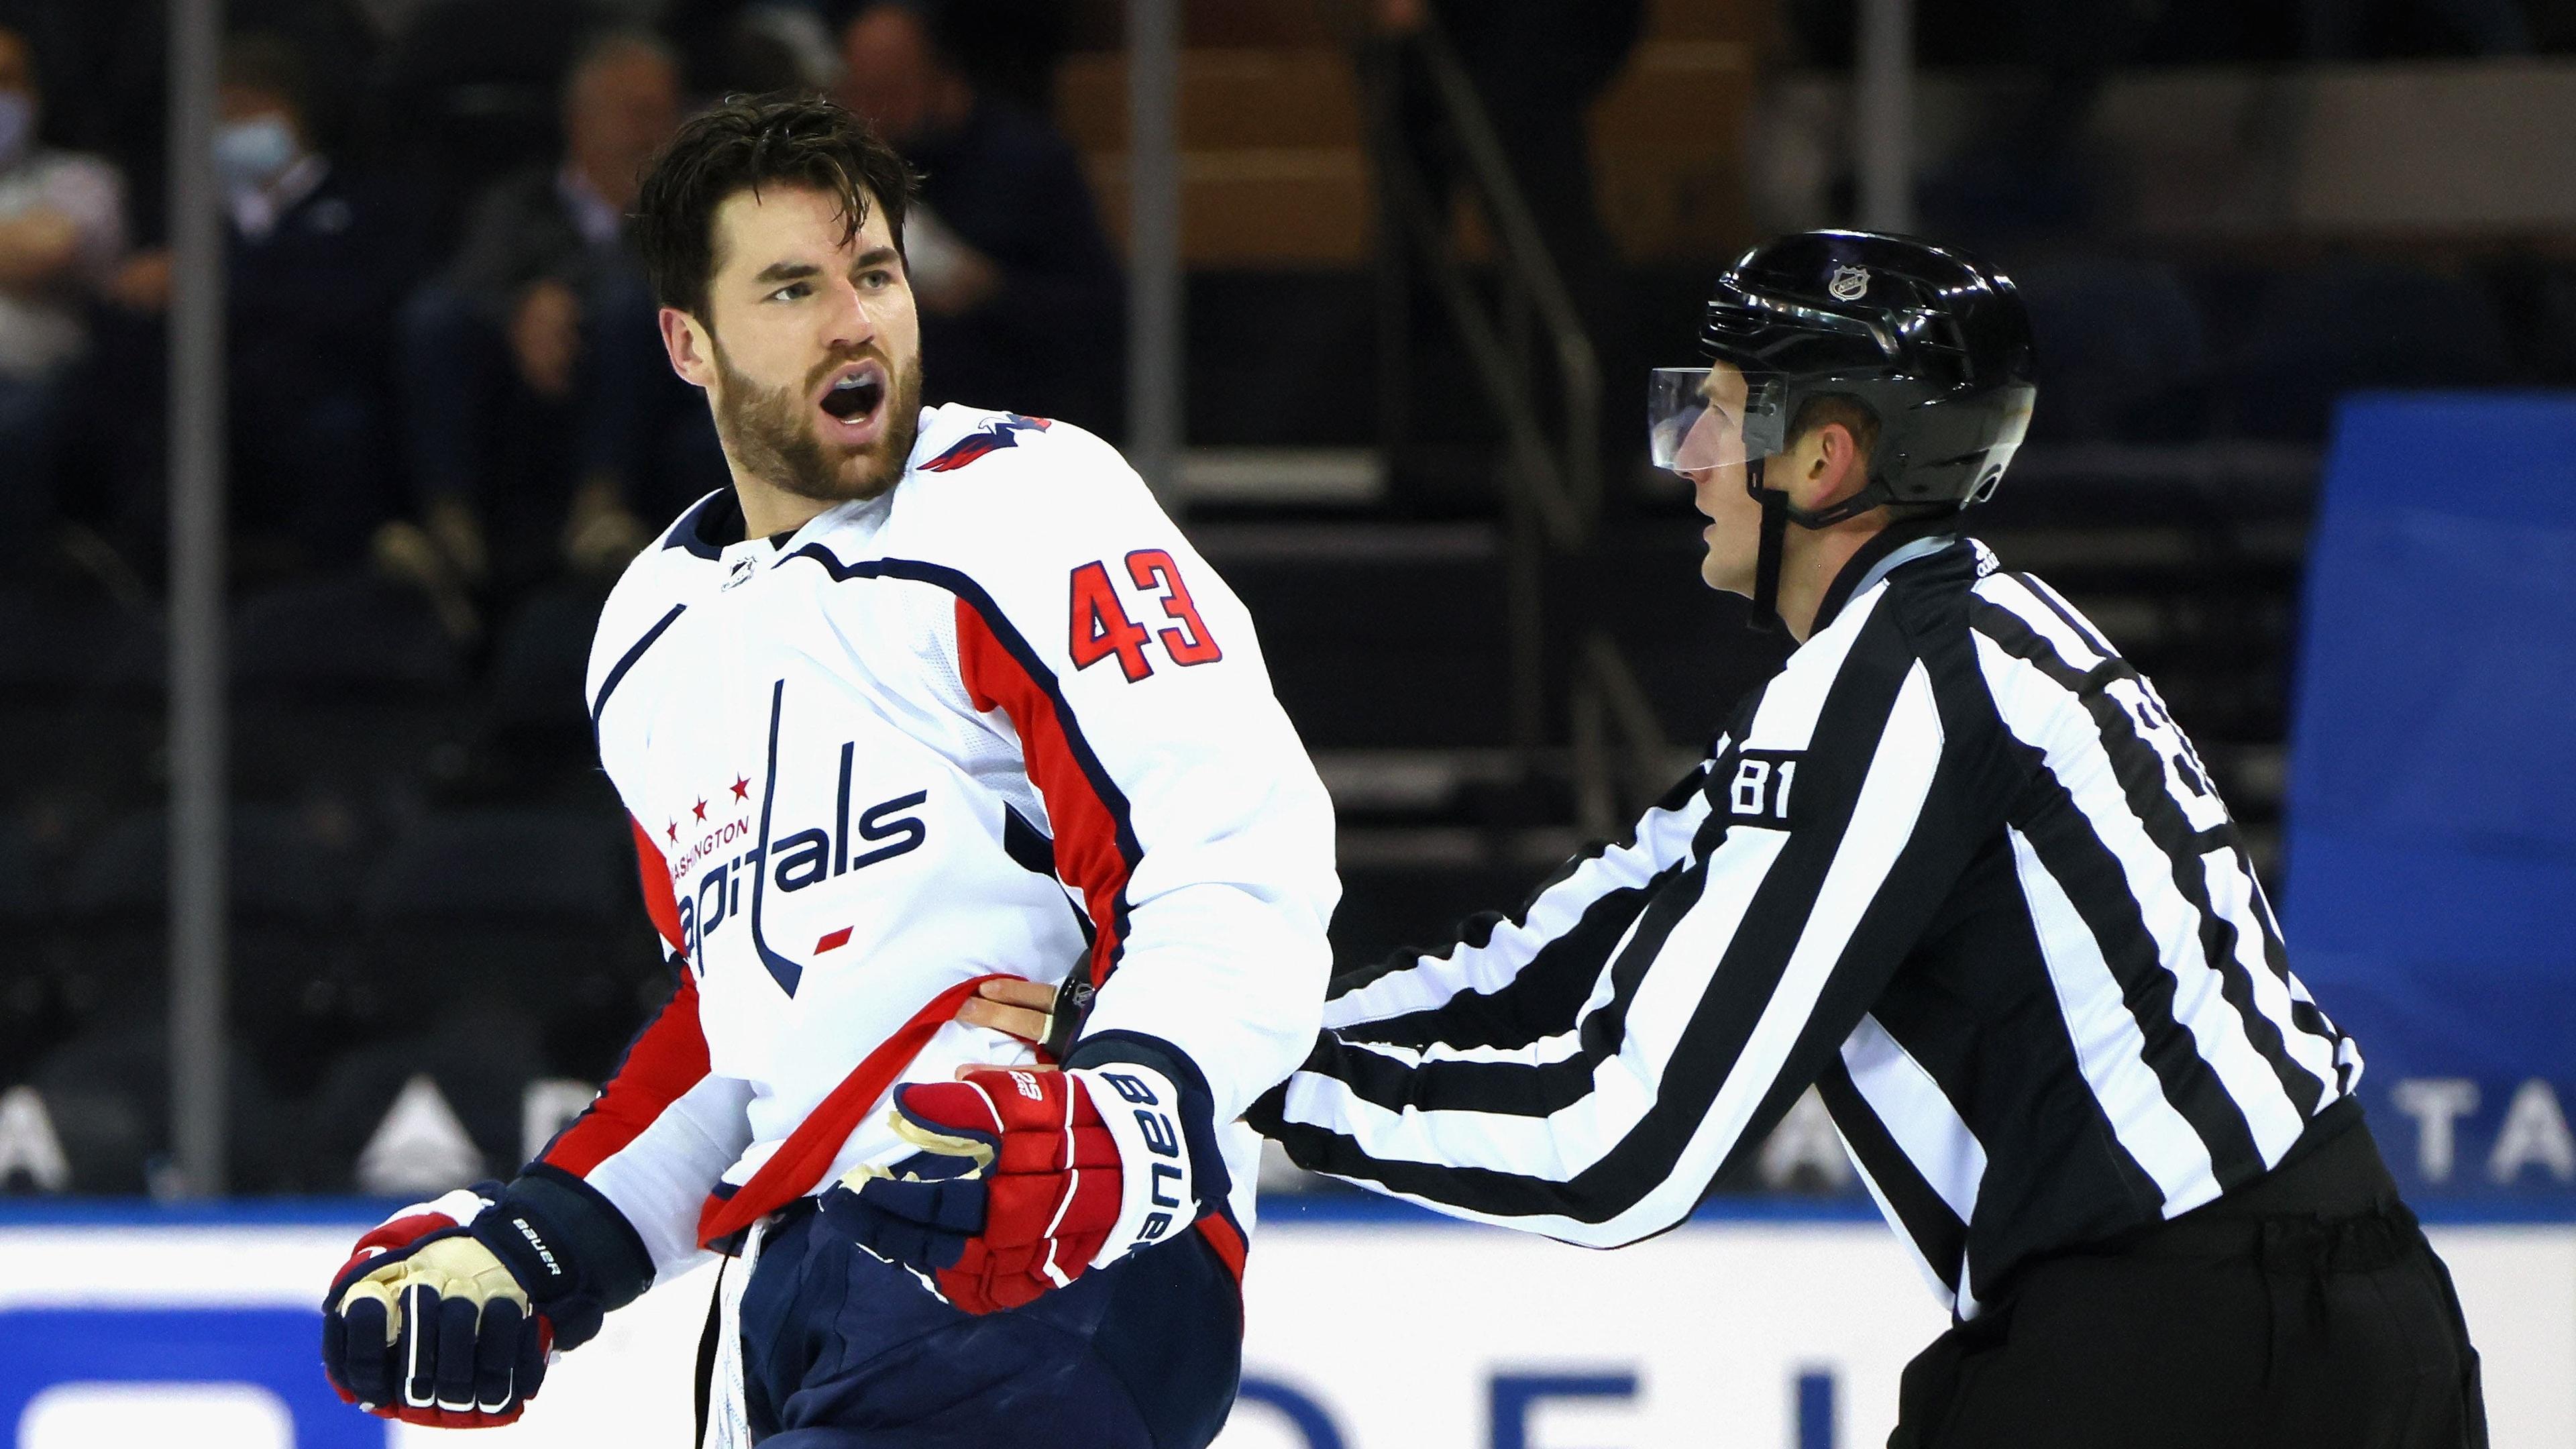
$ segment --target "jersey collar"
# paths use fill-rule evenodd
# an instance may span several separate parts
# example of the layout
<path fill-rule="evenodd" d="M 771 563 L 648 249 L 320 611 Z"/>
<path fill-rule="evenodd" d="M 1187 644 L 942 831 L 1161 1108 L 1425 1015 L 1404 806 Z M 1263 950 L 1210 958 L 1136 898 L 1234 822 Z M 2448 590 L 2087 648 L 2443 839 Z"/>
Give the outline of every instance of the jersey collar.
<path fill-rule="evenodd" d="M 1954 546 L 1959 540 L 1956 514 L 1933 518 L 1899 521 L 1889 525 L 1865 543 L 1836 576 L 1820 604 L 1808 638 L 1822 632 L 1849 601 L 1879 584 L 1896 569 Z"/>
<path fill-rule="evenodd" d="M 710 494 L 684 512 L 662 539 L 663 549 L 680 549 L 704 560 L 720 563 L 729 551 L 746 542 L 746 526 L 735 490 L 729 485 Z M 911 480 L 919 463 L 931 453 L 934 432 L 956 432 L 947 407 L 927 407 L 920 412 L 921 424 L 915 445 L 895 486 L 875 498 L 834 505 L 784 538 L 774 539 L 775 551 L 783 554 L 795 539 L 811 533 L 817 525 L 842 519 L 854 512 L 885 502 Z"/>

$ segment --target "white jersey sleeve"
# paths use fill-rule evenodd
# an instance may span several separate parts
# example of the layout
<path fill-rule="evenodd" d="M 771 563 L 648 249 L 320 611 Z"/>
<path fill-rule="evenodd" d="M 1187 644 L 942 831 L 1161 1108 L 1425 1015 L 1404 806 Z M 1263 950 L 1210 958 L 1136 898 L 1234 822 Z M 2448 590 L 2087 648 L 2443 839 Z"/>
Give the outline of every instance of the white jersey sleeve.
<path fill-rule="evenodd" d="M 677 985 L 673 997 L 630 1043 L 610 1079 L 587 1109 L 542 1151 L 526 1172 L 555 1181 L 584 1201 L 613 1208 L 663 1278 L 683 1270 L 699 1257 L 697 1221 L 708 1191 L 749 1142 L 744 1110 L 750 1086 L 711 1071 L 696 982 L 679 958 L 684 951 L 667 860 L 630 796 L 626 799 L 646 910 L 674 963 Z M 608 722 L 601 706 L 681 611 L 662 577 L 662 550 L 653 547 L 631 566 L 602 611 L 585 688 L 611 782 L 627 797 L 624 762 L 633 754 L 637 722 L 624 714 Z"/>
<path fill-rule="evenodd" d="M 918 467 L 924 481 L 952 475 L 919 494 L 951 556 L 971 562 L 957 582 L 956 661 L 970 701 L 996 729 L 1016 735 L 1029 779 L 1043 799 L 1060 878 L 1081 896 L 1096 934 L 1090 969 L 1098 994 L 1073 1062 L 1115 1054 L 1117 1041 L 1177 1053 L 1208 1087 L 1213 1124 L 1227 1124 L 1301 1061 L 1317 1026 L 1331 958 L 1324 931 L 1338 896 L 1331 802 L 1273 692 L 1249 615 L 1112 448 L 1075 427 L 1003 416 Z"/>

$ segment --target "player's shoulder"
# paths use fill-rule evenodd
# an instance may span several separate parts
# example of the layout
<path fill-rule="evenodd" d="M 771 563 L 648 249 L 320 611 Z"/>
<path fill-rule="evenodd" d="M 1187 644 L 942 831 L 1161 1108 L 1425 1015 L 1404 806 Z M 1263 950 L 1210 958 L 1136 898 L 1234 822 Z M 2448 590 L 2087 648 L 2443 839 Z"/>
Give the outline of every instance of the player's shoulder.
<path fill-rule="evenodd" d="M 917 525 L 962 526 L 985 538 L 1001 533 L 1029 534 L 1096 516 L 1155 507 L 1149 491 L 1118 451 L 1096 435 L 1072 423 L 949 404 L 928 411 L 897 505 Z M 1019 528 L 995 529 L 996 522 L 1015 522 Z"/>
<path fill-rule="evenodd" d="M 594 635 L 588 667 L 588 694 L 596 700 L 608 675 L 624 660 L 667 630 L 712 569 L 720 567 L 721 547 L 707 540 L 714 516 L 735 507 L 732 492 L 722 488 L 696 501 L 631 559 L 605 600 Z"/>

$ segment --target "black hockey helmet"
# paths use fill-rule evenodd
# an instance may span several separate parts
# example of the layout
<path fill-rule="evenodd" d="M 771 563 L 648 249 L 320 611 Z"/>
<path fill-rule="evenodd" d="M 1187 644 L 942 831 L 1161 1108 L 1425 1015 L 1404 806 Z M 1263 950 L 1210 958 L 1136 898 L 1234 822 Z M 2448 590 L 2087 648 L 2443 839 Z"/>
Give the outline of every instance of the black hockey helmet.
<path fill-rule="evenodd" d="M 1957 510 L 1990 497 L 2025 434 L 2035 398 L 2033 342 L 2025 309 L 2010 279 L 1952 250 L 1907 237 L 1852 231 L 1815 231 L 1787 235 L 1744 253 L 1718 278 L 1706 310 L 1701 342 L 1707 355 L 1742 370 L 1749 390 L 1742 428 L 1748 488 L 1766 509 L 1757 618 L 1772 608 L 1780 528 L 1786 521 L 1817 529 L 1885 504 L 1915 515 Z M 1809 399 L 1829 395 L 1850 396 L 1874 413 L 1879 426 L 1863 489 L 1824 511 L 1799 510 L 1763 484 L 1761 460 L 1787 447 L 1790 428 Z M 1650 384 L 1650 436 L 1657 466 L 1674 467 L 1697 414 L 1704 368 L 1657 369 Z"/>

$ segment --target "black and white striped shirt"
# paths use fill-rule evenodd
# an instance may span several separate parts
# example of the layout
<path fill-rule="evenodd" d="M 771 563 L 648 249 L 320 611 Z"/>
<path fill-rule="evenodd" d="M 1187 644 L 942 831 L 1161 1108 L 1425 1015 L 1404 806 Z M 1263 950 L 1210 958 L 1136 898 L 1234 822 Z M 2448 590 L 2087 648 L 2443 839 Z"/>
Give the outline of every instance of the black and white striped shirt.
<path fill-rule="evenodd" d="M 1708 759 L 1639 820 L 1632 838 L 1573 860 L 1514 917 L 1478 917 L 1454 944 L 1337 979 L 1314 1052 L 1251 1116 L 1302 1165 L 1452 1213 L 1599 1247 L 1630 1243 L 1682 1221 L 1721 1169 L 1757 1145 L 1810 1083 L 1816 1084 L 1869 1188 L 1956 1314 L 1969 1318 L 2029 1258 L 2177 1215 L 2252 1181 L 2278 1163 L 2358 1079 L 2361 1056 L 2289 971 L 2278 927 L 2202 764 L 2150 685 L 2063 599 L 2030 575 L 2004 572 L 1981 542 L 1918 532 L 1885 534 L 1847 568 L 1809 641 L 1742 707 Z"/>

